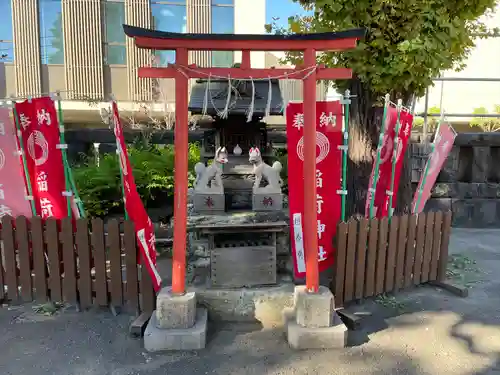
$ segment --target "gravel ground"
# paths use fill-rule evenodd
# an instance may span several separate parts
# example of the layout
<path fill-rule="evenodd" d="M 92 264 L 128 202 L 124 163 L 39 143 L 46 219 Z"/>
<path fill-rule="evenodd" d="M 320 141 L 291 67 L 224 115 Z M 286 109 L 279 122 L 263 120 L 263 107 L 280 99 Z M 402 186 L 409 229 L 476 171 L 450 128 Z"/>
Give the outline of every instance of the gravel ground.
<path fill-rule="evenodd" d="M 127 337 L 130 316 L 122 315 L 114 318 L 108 311 L 91 311 L 80 313 L 68 310 L 49 317 L 34 313 L 31 306 L 0 308 L 0 374 L 5 375 L 142 375 L 178 374 L 187 375 L 210 374 L 265 374 L 288 375 L 311 374 L 334 374 L 353 375 L 357 374 L 456 375 L 500 375 L 500 246 L 500 231 L 455 229 L 453 233 L 450 248 L 453 254 L 450 264 L 450 275 L 456 282 L 470 287 L 469 298 L 462 299 L 431 287 L 421 287 L 395 297 L 379 298 L 351 308 L 356 313 L 365 314 L 364 329 L 350 335 L 350 348 L 340 351 L 311 351 L 297 352 L 289 349 L 282 332 L 262 329 L 252 324 L 227 325 L 212 327 L 207 348 L 199 352 L 153 355 L 144 352 L 140 341 Z"/>

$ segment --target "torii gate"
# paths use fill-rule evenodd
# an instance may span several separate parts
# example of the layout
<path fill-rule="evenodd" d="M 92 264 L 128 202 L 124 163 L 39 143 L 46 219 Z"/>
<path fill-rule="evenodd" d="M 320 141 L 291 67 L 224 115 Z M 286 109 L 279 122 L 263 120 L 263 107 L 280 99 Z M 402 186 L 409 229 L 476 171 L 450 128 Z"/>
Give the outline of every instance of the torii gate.
<path fill-rule="evenodd" d="M 127 36 L 133 38 L 137 48 L 159 50 L 175 50 L 175 64 L 171 64 L 167 67 L 141 67 L 138 72 L 139 78 L 166 78 L 175 79 L 175 117 L 174 144 L 176 153 L 175 159 L 174 216 L 173 272 L 172 294 L 185 294 L 187 208 L 188 174 L 188 79 L 193 78 L 206 78 L 210 76 L 225 77 L 229 79 L 265 79 L 286 76 L 290 79 L 303 79 L 304 143 L 304 240 L 306 258 L 306 287 L 309 292 L 317 292 L 319 287 L 317 222 L 316 201 L 316 80 L 336 80 L 352 78 L 352 70 L 347 68 L 327 68 L 316 64 L 316 51 L 342 51 L 355 48 L 358 40 L 364 37 L 365 29 L 356 29 L 333 33 L 297 34 L 290 35 L 206 34 L 188 34 L 164 32 L 124 25 L 124 31 Z M 304 53 L 304 66 L 287 69 L 251 69 L 250 51 L 300 51 Z M 187 51 L 242 51 L 242 61 L 239 68 L 202 68 L 189 64 Z"/>

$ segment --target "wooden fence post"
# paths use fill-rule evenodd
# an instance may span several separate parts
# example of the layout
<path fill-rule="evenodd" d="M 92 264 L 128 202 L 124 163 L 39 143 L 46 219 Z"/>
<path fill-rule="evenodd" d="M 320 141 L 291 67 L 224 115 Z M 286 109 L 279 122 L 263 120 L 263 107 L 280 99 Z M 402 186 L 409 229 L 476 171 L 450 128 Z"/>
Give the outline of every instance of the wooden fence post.
<path fill-rule="evenodd" d="M 445 213 L 441 232 L 441 243 L 438 263 L 438 267 L 437 280 L 443 283 L 446 279 L 446 274 L 448 259 L 448 251 L 449 243 L 451 232 L 451 224 L 452 214 L 449 210 L 449 212 Z"/>
<path fill-rule="evenodd" d="M 123 238 L 125 255 L 126 275 L 127 286 L 126 291 L 126 302 L 131 311 L 137 315 L 139 315 L 140 309 L 139 299 L 138 270 L 137 262 L 138 258 L 138 255 L 136 243 L 136 235 L 133 221 L 128 220 L 124 222 L 124 236 Z"/>
<path fill-rule="evenodd" d="M 347 235 L 347 231 L 348 225 L 344 222 L 339 222 L 336 236 L 337 240 L 335 265 L 334 284 L 334 292 L 335 302 L 336 306 L 342 306 L 344 301 L 344 287 L 345 269 L 346 255 Z"/>
<path fill-rule="evenodd" d="M 19 280 L 21 288 L 21 297 L 24 302 L 31 302 L 33 298 L 32 289 L 32 274 L 30 254 L 30 249 L 28 227 L 26 216 L 20 216 L 16 218 L 16 239 L 18 246 L 18 250 L 19 262 L 18 266 L 19 270 Z"/>
<path fill-rule="evenodd" d="M 19 299 L 17 276 L 16 253 L 16 247 L 13 220 L 13 218 L 9 216 L 4 216 L 2 219 L 2 235 L 4 255 L 4 260 L 5 278 L 8 290 L 7 293 L 8 299 L 15 303 L 17 303 Z"/>
<path fill-rule="evenodd" d="M 95 284 L 96 302 L 98 306 L 107 307 L 109 299 L 108 292 L 108 283 L 106 261 L 106 249 L 104 225 L 103 219 L 98 218 L 92 218 L 91 225 L 92 232 L 91 237 L 91 241 L 93 249 L 92 253 L 94 261 L 95 273 Z"/>
<path fill-rule="evenodd" d="M 76 237 L 77 252 L 79 259 L 79 280 L 78 285 L 81 309 L 85 309 L 91 307 L 93 302 L 91 271 L 91 251 L 89 241 L 89 235 L 88 220 L 83 218 L 77 220 L 76 227 L 77 232 Z M 96 285 L 96 295 L 98 291 L 101 285 Z M 96 270 L 96 280 L 98 280 L 97 269 Z"/>

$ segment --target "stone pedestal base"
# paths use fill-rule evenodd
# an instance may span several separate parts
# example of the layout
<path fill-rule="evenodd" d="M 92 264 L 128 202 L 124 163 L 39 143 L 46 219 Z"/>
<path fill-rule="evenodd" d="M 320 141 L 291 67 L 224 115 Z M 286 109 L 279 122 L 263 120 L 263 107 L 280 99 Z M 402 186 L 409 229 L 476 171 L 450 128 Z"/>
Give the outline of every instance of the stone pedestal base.
<path fill-rule="evenodd" d="M 284 321 L 286 328 L 287 339 L 290 346 L 295 349 L 313 349 L 342 348 L 346 347 L 347 339 L 347 328 L 335 312 L 334 309 L 333 295 L 328 288 L 321 286 L 319 292 L 315 294 L 311 294 L 306 291 L 304 286 L 296 286 L 294 297 L 295 304 L 294 308 L 290 308 L 284 309 L 283 314 Z"/>
<path fill-rule="evenodd" d="M 182 350 L 197 350 L 205 348 L 208 316 L 207 310 L 203 308 L 199 308 L 196 312 L 196 320 L 194 326 L 189 328 L 167 329 L 159 329 L 155 310 L 148 324 L 144 333 L 144 347 L 148 352 L 152 352 Z"/>
<path fill-rule="evenodd" d="M 283 208 L 283 195 L 280 193 L 259 193 L 261 192 L 252 194 L 252 207 L 253 211 L 281 211 Z"/>
<path fill-rule="evenodd" d="M 216 213 L 223 213 L 225 210 L 225 197 L 224 193 L 200 193 L 195 191 L 193 194 L 193 200 L 194 208 L 195 212 L 200 213 L 209 213 L 207 214 Z"/>
<path fill-rule="evenodd" d="M 157 298 L 157 310 L 154 311 L 144 333 L 144 345 L 146 350 L 152 352 L 171 350 L 193 350 L 205 348 L 207 325 L 207 313 L 206 309 L 196 309 L 196 297 L 195 293 L 191 292 L 180 296 L 172 295 L 169 288 L 163 288 Z"/>
<path fill-rule="evenodd" d="M 157 323 L 157 328 L 164 329 L 186 329 L 195 325 L 196 319 L 196 297 L 195 293 L 191 292 L 179 296 L 171 295 L 171 287 L 164 287 L 157 296 L 157 308 L 155 312 Z"/>

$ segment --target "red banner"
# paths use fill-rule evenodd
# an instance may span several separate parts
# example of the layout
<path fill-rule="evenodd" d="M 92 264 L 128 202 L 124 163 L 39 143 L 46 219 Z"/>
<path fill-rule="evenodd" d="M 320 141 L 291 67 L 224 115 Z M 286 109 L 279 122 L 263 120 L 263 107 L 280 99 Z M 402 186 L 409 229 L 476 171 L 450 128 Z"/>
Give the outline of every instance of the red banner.
<path fill-rule="evenodd" d="M 369 218 L 370 212 L 370 207 L 373 191 L 375 189 L 375 196 L 373 204 L 373 210 L 374 216 L 378 218 L 387 217 L 389 213 L 390 193 L 393 197 L 392 202 L 394 208 L 397 201 L 397 195 L 405 154 L 411 134 L 411 130 L 413 122 L 413 115 L 405 111 L 401 111 L 400 116 L 400 125 L 398 135 L 398 142 L 396 152 L 396 163 L 394 171 L 394 183 L 393 190 L 391 193 L 392 166 L 394 151 L 394 141 L 397 124 L 397 109 L 390 105 L 387 112 L 386 122 L 382 145 L 380 153 L 378 176 L 376 187 L 374 186 L 374 182 L 376 163 L 376 159 L 374 160 L 365 207 L 365 216 Z"/>
<path fill-rule="evenodd" d="M 341 151 L 338 147 L 343 143 L 342 122 L 342 106 L 340 101 L 334 102 L 316 102 L 316 109 L 317 116 L 316 131 L 317 156 L 316 160 L 317 168 L 316 172 L 317 206 L 318 258 L 320 272 L 325 271 L 333 264 L 334 256 L 333 239 L 336 233 L 337 224 L 341 217 L 341 195 L 337 194 L 341 187 Z M 288 169 L 289 207 L 292 224 L 290 229 L 295 277 L 300 278 L 305 277 L 306 270 L 303 240 L 304 184 L 303 164 L 304 156 L 303 150 L 304 144 L 303 132 L 304 122 L 302 103 L 290 103 L 287 108 L 286 115 L 288 151 Z"/>
<path fill-rule="evenodd" d="M 449 154 L 453 146 L 456 136 L 457 135 L 449 123 L 441 123 L 438 129 L 433 145 L 433 150 L 427 161 L 426 165 L 420 179 L 412 204 L 412 213 L 419 213 L 423 211 L 425 205 L 431 194 L 432 189 L 443 166 L 445 161 Z"/>
<path fill-rule="evenodd" d="M 32 212 L 31 207 L 29 202 L 26 198 L 27 195 L 23 168 L 18 155 L 18 149 L 16 137 L 16 132 L 14 123 L 10 117 L 10 109 L 6 108 L 0 108 L 0 218 L 6 215 L 9 215 L 14 217 L 23 215 L 27 217 L 32 217 Z"/>
<path fill-rule="evenodd" d="M 117 148 L 123 180 L 124 190 L 124 198 L 125 208 L 131 221 L 133 221 L 135 226 L 137 241 L 142 257 L 143 264 L 147 267 L 148 272 L 151 276 L 153 287 L 157 293 L 161 286 L 161 278 L 156 268 L 156 255 L 154 227 L 145 209 L 138 193 L 133 175 L 131 165 L 128 156 L 126 144 L 116 102 L 112 102 L 114 125 L 114 132 L 116 139 Z"/>
<path fill-rule="evenodd" d="M 53 217 L 59 219 L 67 217 L 68 213 L 64 167 L 60 149 L 66 145 L 60 145 L 59 125 L 56 111 L 53 100 L 49 97 L 41 97 L 15 104 L 23 139 L 23 147 L 26 157 L 28 172 L 32 187 L 35 206 L 38 214 L 43 218 Z"/>

